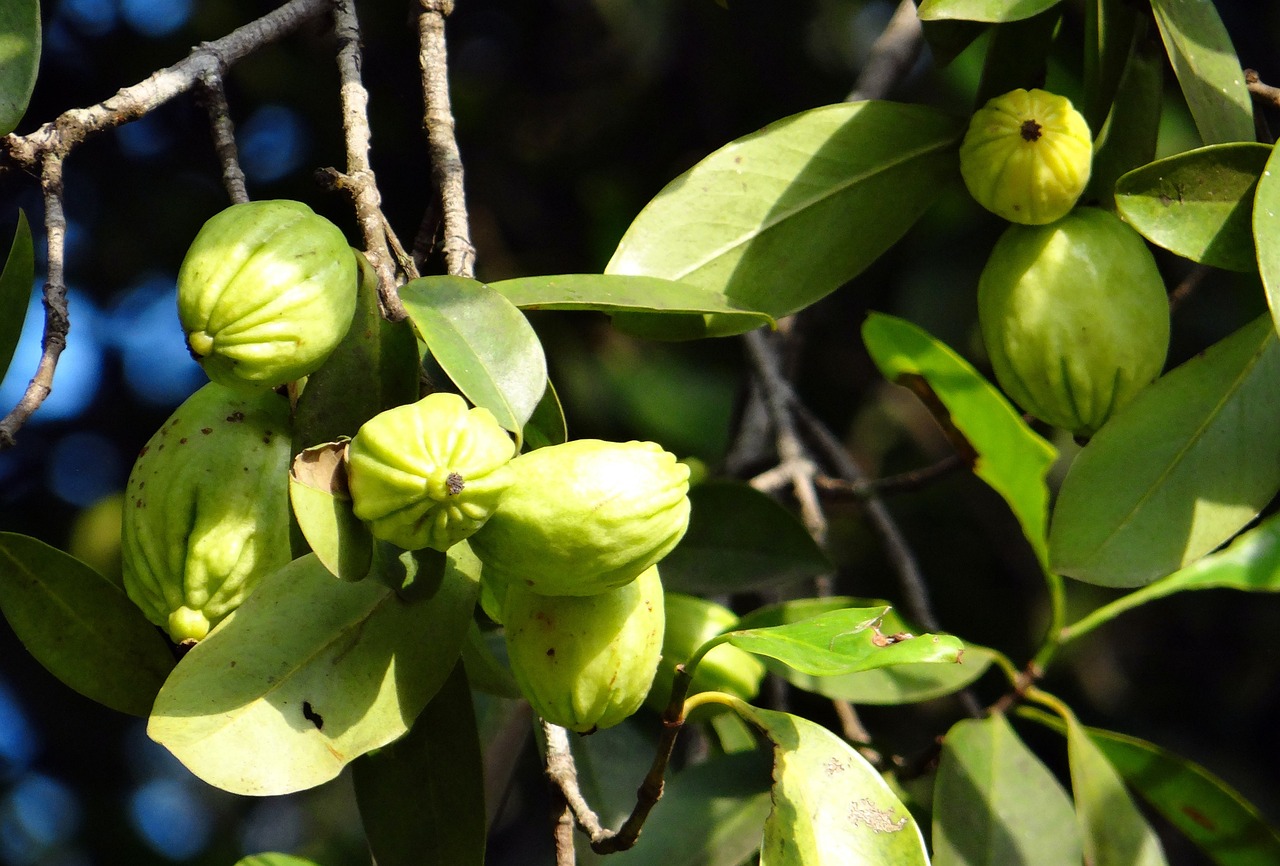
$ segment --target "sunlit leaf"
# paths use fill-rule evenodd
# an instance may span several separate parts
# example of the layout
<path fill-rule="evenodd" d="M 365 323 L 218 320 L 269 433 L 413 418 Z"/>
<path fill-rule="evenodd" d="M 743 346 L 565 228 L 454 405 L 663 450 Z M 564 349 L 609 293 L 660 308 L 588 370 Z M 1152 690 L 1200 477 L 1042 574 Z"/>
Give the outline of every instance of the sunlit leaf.
<path fill-rule="evenodd" d="M 335 777 L 348 762 L 403 735 L 452 670 L 469 624 L 477 595 L 479 565 L 464 542 L 450 549 L 447 559 L 433 552 L 380 556 L 371 577 L 357 583 L 339 581 L 311 554 L 268 576 L 250 598 L 185 656 L 158 696 L 147 732 L 204 781 L 234 793 L 266 796 L 310 788 Z"/>
<path fill-rule="evenodd" d="M 945 736 L 934 791 L 933 866 L 1058 866 L 1082 861 L 1082 844 L 1071 800 L 1056 778 L 1023 743 L 1003 715 L 996 713 L 984 719 L 968 719 L 957 722 Z"/>
<path fill-rule="evenodd" d="M 957 353 L 910 322 L 874 312 L 863 323 L 862 336 L 869 353 L 885 377 L 916 392 L 937 416 L 947 432 L 959 436 L 958 448 L 971 462 L 974 473 L 991 487 L 1008 503 L 1042 565 L 1047 561 L 1046 542 L 1049 493 L 1045 478 L 1056 457 L 1056 449 L 1031 429 L 1004 396 Z"/>
<path fill-rule="evenodd" d="M 320 866 L 313 861 L 304 858 L 282 853 L 271 852 L 252 855 L 244 858 L 236 862 L 235 866 Z"/>
<path fill-rule="evenodd" d="M 1274 147 L 1257 181 L 1252 213 L 1252 231 L 1256 246 L 1257 262 L 1275 327 L 1280 330 L 1280 160 Z"/>
<path fill-rule="evenodd" d="M 1092 172 L 1083 198 L 1109 210 L 1114 206 L 1116 181 L 1127 172 L 1150 162 L 1155 158 L 1163 106 L 1164 84 L 1164 52 L 1157 39 L 1147 33 L 1148 27 L 1144 19 L 1140 24 L 1108 113 L 1096 137 Z M 1105 5 L 1120 5 L 1124 8 L 1121 14 L 1132 15 L 1133 11 L 1120 0 L 1098 0 Z"/>
<path fill-rule="evenodd" d="M 1025 19 L 1057 5 L 1061 0 L 922 0 L 917 10 L 921 20 L 938 20 L 953 19 L 986 22 L 1005 22 Z"/>
<path fill-rule="evenodd" d="M 30 229 L 24 212 L 20 211 L 14 238 L 0 278 L 0 381 L 4 378 L 20 338 L 30 301 L 34 275 L 34 250 Z"/>
<path fill-rule="evenodd" d="M 35 84 L 39 65 L 41 42 L 41 24 L 39 0 L 6 0 L 0 7 L 0 135 L 5 135 L 13 131 L 25 113 Z"/>
<path fill-rule="evenodd" d="M 788 117 L 720 149 L 668 185 L 642 211 L 625 234 L 606 269 L 607 273 L 654 276 L 686 282 L 724 294 L 734 304 L 779 318 L 811 304 L 854 277 L 899 239 L 958 173 L 957 146 L 963 122 L 926 106 L 873 101 L 826 106 Z"/>
<path fill-rule="evenodd" d="M 1141 586 L 1180 569 L 1222 544 L 1256 516 L 1280 487 L 1280 401 L 1273 399 L 1280 382 L 1280 348 L 1270 316 L 1263 316 L 1156 381 L 1107 423 L 1075 459 L 1062 486 L 1049 530 L 1051 563 L 1056 571 L 1092 583 L 1111 586 Z"/>
<path fill-rule="evenodd" d="M 359 758 L 352 764 L 352 778 L 362 825 L 369 848 L 379 866 L 419 866 L 426 863 L 483 866 L 486 838 L 483 764 L 468 680 L 460 663 L 419 715 L 408 733 L 394 742 Z"/>
<path fill-rule="evenodd" d="M 457 277 L 442 276 L 417 279 L 400 288 L 400 297 L 420 336 L 424 339 L 434 359 L 471 402 L 492 412 L 503 427 L 519 435 L 541 399 L 547 384 L 547 369 L 541 343 L 524 315 L 500 293 L 483 284 Z"/>
<path fill-rule="evenodd" d="M 330 572 L 345 580 L 359 580 L 367 574 L 372 563 L 373 539 L 368 528 L 353 512 L 343 461 L 345 443 L 339 442 L 316 446 L 303 451 L 293 461 L 289 479 L 290 502 L 298 527 L 311 549 Z"/>
<path fill-rule="evenodd" d="M 1232 143 L 1205 147 L 1166 158 L 1130 171 L 1117 181 L 1115 192 L 1116 207 L 1127 222 L 1154 243 L 1193 261 L 1237 271 L 1253 271 L 1257 265 L 1254 248 L 1252 218 L 1255 189 L 1273 148 L 1256 143 Z"/>
<path fill-rule="evenodd" d="M 1226 29 L 1213 3 L 1202 0 L 1151 0 L 1151 6 L 1171 63 L 1202 140 L 1207 144 L 1235 141 L 1254 141 L 1255 135 L 1251 98 L 1245 85 L 1242 68 Z"/>
<path fill-rule="evenodd" d="M 62 682 L 79 693 L 112 709 L 144 717 L 151 711 L 152 703 L 174 664 L 174 656 L 167 641 L 117 585 L 73 557 L 35 539 L 14 533 L 0 533 L 0 608 L 13 631 L 33 657 Z"/>
<path fill-rule="evenodd" d="M 697 485 L 690 492 L 692 511 L 688 530 L 678 546 L 661 562 L 663 585 L 671 590 L 694 593 L 742 591 L 772 585 L 782 585 L 830 572 L 833 566 L 796 517 L 774 499 L 742 483 L 717 481 Z"/>

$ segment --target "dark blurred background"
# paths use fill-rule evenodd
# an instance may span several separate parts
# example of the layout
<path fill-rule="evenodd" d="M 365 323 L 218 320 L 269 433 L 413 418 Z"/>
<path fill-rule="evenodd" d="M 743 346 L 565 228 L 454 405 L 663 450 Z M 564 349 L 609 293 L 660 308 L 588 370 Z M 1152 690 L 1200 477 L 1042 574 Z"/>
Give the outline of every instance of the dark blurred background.
<path fill-rule="evenodd" d="M 631 219 L 663 185 L 720 145 L 786 115 L 845 98 L 895 4 L 882 0 L 733 0 L 725 8 L 707 0 L 458 0 L 449 28 L 454 103 L 481 279 L 601 270 Z M 66 166 L 71 334 L 50 399 L 0 458 L 0 529 L 34 535 L 112 571 L 109 540 L 133 455 L 176 405 L 205 379 L 184 350 L 174 307 L 174 277 L 187 245 L 203 221 L 226 204 L 201 107 L 186 97 L 76 150 Z M 143 722 L 112 714 L 67 689 L 35 664 L 5 627 L 0 641 L 0 863 L 30 866 L 169 863 L 229 864 L 245 853 L 273 849 L 306 854 L 329 866 L 368 862 L 345 780 L 298 796 L 251 800 L 223 794 L 194 779 L 145 736 Z M 1272 723 L 1280 711 L 1279 599 L 1214 592 L 1170 599 L 1124 617 L 1076 646 L 1051 673 L 1045 687 L 1071 699 L 1085 722 L 1141 735 L 1206 764 L 1280 820 Z M 914 399 L 879 380 L 856 335 L 866 309 L 905 315 L 982 364 L 975 328 L 975 280 L 1001 225 L 956 189 L 875 266 L 801 317 L 800 392 L 874 475 L 927 464 L 943 452 L 938 433 Z M 662 345 L 623 338 L 590 314 L 535 314 L 573 437 L 648 438 L 715 468 L 724 456 L 745 381 L 737 340 Z M 945 627 L 1025 661 L 1045 625 L 1042 587 L 1015 525 L 996 496 L 969 476 L 954 475 L 889 503 L 921 559 Z M 45 42 L 40 79 L 21 134 L 72 108 L 96 103 L 273 7 L 267 0 L 44 0 Z M 325 26 L 314 26 L 252 56 L 229 75 L 228 94 L 252 197 L 301 199 L 356 236 L 348 202 L 315 182 L 315 169 L 343 165 L 334 48 Z M 406 242 L 416 235 L 430 196 L 410 2 L 361 2 L 377 171 L 388 217 Z M 1199 351 L 1264 308 L 1257 280 L 1215 272 L 1175 317 L 1173 362 Z M 892 572 L 854 507 L 834 506 L 831 544 L 842 593 L 895 598 Z M 927 53 L 893 97 L 967 110 L 981 69 L 981 42 L 941 70 Z M 1244 64 L 1279 82 L 1280 7 L 1218 0 Z M 868 710 L 868 724 L 911 751 L 945 730 L 956 706 L 944 701 L 922 712 Z M 0 236 L 8 239 L 19 205 L 32 221 L 42 255 L 41 204 L 33 177 L 0 175 Z M 1080 3 L 1067 3 L 1061 52 L 1050 59 L 1050 87 L 1078 90 Z M 7 412 L 33 373 L 41 323 L 37 298 L 0 399 Z M 1170 91 L 1160 150 L 1171 154 L 1199 143 L 1176 92 Z M 534 863 L 518 831 L 499 823 L 491 862 Z M 1105 591 L 1071 585 L 1072 608 L 1081 613 L 1110 597 Z M 1060 739 L 1026 732 L 1060 766 Z M 1187 274 L 1186 262 L 1161 258 L 1171 285 Z M 1170 839 L 1174 863 L 1206 862 Z M 979 692 L 994 699 L 1000 683 L 986 679 Z"/>

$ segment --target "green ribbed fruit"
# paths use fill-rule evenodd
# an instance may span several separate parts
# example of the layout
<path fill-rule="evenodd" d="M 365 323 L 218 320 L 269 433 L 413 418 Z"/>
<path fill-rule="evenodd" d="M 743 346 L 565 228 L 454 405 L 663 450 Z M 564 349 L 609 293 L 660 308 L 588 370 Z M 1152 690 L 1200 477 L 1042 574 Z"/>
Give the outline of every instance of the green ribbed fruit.
<path fill-rule="evenodd" d="M 199 639 L 243 601 L 264 576 L 290 562 L 288 484 L 291 438 L 288 400 L 273 393 L 245 394 L 211 382 L 187 399 L 141 449 L 126 486 L 122 536 L 125 591 L 151 622 L 165 629 L 176 643 Z"/>

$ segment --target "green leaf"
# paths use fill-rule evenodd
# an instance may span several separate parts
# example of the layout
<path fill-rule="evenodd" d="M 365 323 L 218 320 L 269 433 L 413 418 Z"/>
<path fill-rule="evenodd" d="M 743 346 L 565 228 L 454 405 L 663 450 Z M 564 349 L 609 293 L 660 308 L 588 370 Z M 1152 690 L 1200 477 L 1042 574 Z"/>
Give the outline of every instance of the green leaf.
<path fill-rule="evenodd" d="M 411 320 L 442 369 L 474 405 L 490 410 L 503 427 L 519 435 L 543 396 L 547 381 L 547 369 L 541 343 L 524 315 L 500 293 L 480 283 L 456 277 L 440 276 L 417 279 L 400 288 L 400 297 Z"/>
<path fill-rule="evenodd" d="M 772 498 L 742 482 L 715 481 L 697 485 L 690 490 L 691 514 L 688 530 L 678 546 L 661 561 L 663 585 L 671 591 L 714 593 L 733 592 L 787 584 L 831 572 L 832 564 L 792 512 Z"/>
<path fill-rule="evenodd" d="M 1058 4 L 1059 0 L 921 0 L 917 11 L 921 20 L 965 20 L 994 23 L 1016 21 L 1031 17 Z"/>
<path fill-rule="evenodd" d="M 1164 54 L 1162 48 L 1151 33 L 1144 18 L 1134 34 L 1133 45 L 1108 114 L 1096 138 L 1092 172 L 1083 199 L 1098 202 L 1099 206 L 1110 209 L 1115 207 L 1115 188 L 1117 180 L 1128 171 L 1151 162 L 1155 157 L 1163 105 L 1164 83 Z M 1132 10 L 1125 9 L 1124 14 L 1131 14 Z M 1115 0 L 1101 0 L 1109 4 Z"/>
<path fill-rule="evenodd" d="M 957 722 L 945 736 L 934 791 L 933 835 L 934 866 L 1055 866 L 1082 861 L 1082 844 L 1071 800 L 1056 778 L 1023 743 L 1003 715 L 996 713 L 984 719 L 968 719 Z"/>
<path fill-rule="evenodd" d="M 307 859 L 287 854 L 271 852 L 253 855 L 243 858 L 237 862 L 234 866 L 319 866 L 315 862 Z"/>
<path fill-rule="evenodd" d="M 483 866 L 486 838 L 485 816 L 484 771 L 470 689 L 461 664 L 456 663 L 453 672 L 420 714 L 407 734 L 387 746 L 364 755 L 352 763 L 352 779 L 362 824 L 371 854 L 380 866 L 418 866 L 430 863 Z"/>
<path fill-rule="evenodd" d="M 1003 395 L 952 349 L 905 320 L 873 312 L 863 324 L 862 335 L 869 353 L 885 377 L 918 393 L 959 447 L 960 452 L 970 459 L 973 471 L 1008 503 L 1043 567 L 1047 561 L 1046 539 L 1049 493 L 1045 477 L 1056 459 L 1056 449 L 1032 430 Z"/>
<path fill-rule="evenodd" d="M 158 695 L 147 733 L 207 783 L 235 793 L 251 795 L 283 794 L 309 788 L 334 778 L 349 761 L 404 734 L 453 669 L 477 598 L 479 565 L 464 542 L 450 549 L 446 563 L 427 552 L 380 558 L 374 567 L 378 575 L 354 584 L 338 580 L 311 554 L 268 576 L 247 601 L 186 655 Z"/>
<path fill-rule="evenodd" d="M 1096 135 L 1108 115 L 1111 104 L 1117 93 L 1138 24 L 1137 10 L 1123 0 L 1085 0 L 1085 22 L 1082 105 L 1077 106 Z"/>
<path fill-rule="evenodd" d="M 38 0 L 6 0 L 0 7 L 0 135 L 5 135 L 13 131 L 25 113 L 35 84 L 39 65 L 41 42 L 41 20 Z"/>
<path fill-rule="evenodd" d="M 32 291 L 34 276 L 34 250 L 30 229 L 24 212 L 20 211 L 14 238 L 0 278 L 0 381 L 4 378 L 20 338 Z"/>
<path fill-rule="evenodd" d="M 340 344 L 319 369 L 308 377 L 294 411 L 294 451 L 352 436 L 363 423 L 377 413 L 418 399 L 420 363 L 415 334 L 407 322 L 392 323 L 383 319 L 379 311 L 376 274 L 363 255 L 355 255 L 360 268 L 356 308 L 351 327 Z"/>
<path fill-rule="evenodd" d="M 984 647 L 966 644 L 957 664 L 905 663 L 843 675 L 815 676 L 795 670 L 771 659 L 765 659 L 769 670 L 797 688 L 833 699 L 846 700 L 861 704 L 888 705 L 914 703 L 943 696 L 965 688 L 985 673 L 993 658 L 992 652 Z M 840 596 L 798 599 L 757 608 L 742 618 L 738 624 L 739 629 L 763 628 L 803 621 L 827 612 L 856 607 L 884 610 L 888 602 Z M 911 632 L 914 627 L 903 621 L 896 610 L 889 609 L 879 626 L 882 635 L 892 635 Z"/>
<path fill-rule="evenodd" d="M 568 440 L 567 429 L 563 409 L 556 390 L 552 382 L 548 380 L 545 391 L 524 429 L 524 450 L 531 450 L 549 445 L 560 444 Z"/>
<path fill-rule="evenodd" d="M 1059 9 L 1051 8 L 1025 19 L 992 25 L 981 77 L 975 99 L 975 107 L 981 107 L 988 101 L 1018 88 L 1026 88 L 1043 81 L 1055 33 L 1062 16 Z"/>
<path fill-rule="evenodd" d="M 882 627 L 889 607 L 834 610 L 796 622 L 776 626 L 733 630 L 708 643 L 729 643 L 745 651 L 775 659 L 796 670 L 814 676 L 833 676 L 901 664 L 938 663 L 958 663 L 964 650 L 963 642 L 953 636 L 896 632 L 885 633 Z"/>
<path fill-rule="evenodd" d="M 1188 259 L 1211 266 L 1251 273 L 1258 266 L 1254 248 L 1252 217 L 1255 190 L 1272 150 L 1271 146 L 1252 143 L 1232 143 L 1203 147 L 1151 163 L 1127 173 L 1117 181 L 1115 193 L 1117 209 L 1127 222 L 1154 243 Z"/>
<path fill-rule="evenodd" d="M 648 276 L 629 276 L 613 274 L 574 274 L 511 279 L 489 284 L 519 308 L 529 310 L 593 310 L 609 314 L 625 329 L 647 331 L 637 335 L 658 338 L 679 339 L 685 331 L 678 323 L 690 325 L 688 337 L 733 335 L 774 323 L 770 315 L 739 307 L 719 292 L 689 283 Z M 666 315 L 630 317 L 626 313 L 661 313 Z"/>
<path fill-rule="evenodd" d="M 666 187 L 642 211 L 625 234 L 605 271 L 612 274 L 644 275 L 688 282 L 723 294 L 735 305 L 781 318 L 816 301 L 857 275 L 899 239 L 958 173 L 957 146 L 964 124 L 926 106 L 873 101 L 826 106 L 788 117 L 716 151 Z"/>
<path fill-rule="evenodd" d="M 293 460 L 289 480 L 290 503 L 299 528 L 311 549 L 330 572 L 344 580 L 358 580 L 368 574 L 372 562 L 374 543 L 369 529 L 353 512 L 343 460 L 346 442 L 334 442 L 304 450 Z"/>
<path fill-rule="evenodd" d="M 0 608 L 13 631 L 33 657 L 62 682 L 88 698 L 118 711 L 145 717 L 175 662 L 169 643 L 115 584 L 72 556 L 32 538 L 14 533 L 0 533 Z"/>
<path fill-rule="evenodd" d="M 1172 66 L 1203 142 L 1209 144 L 1237 141 L 1254 141 L 1255 133 L 1251 98 L 1245 85 L 1243 71 L 1226 29 L 1213 3 L 1202 0 L 1151 0 L 1151 5 Z"/>
<path fill-rule="evenodd" d="M 1252 230 L 1256 245 L 1257 262 L 1274 323 L 1280 329 L 1280 161 L 1274 147 L 1257 181 L 1252 214 L 1253 221 Z"/>
<path fill-rule="evenodd" d="M 773 807 L 765 824 L 760 866 L 926 866 L 929 862 L 919 825 L 877 771 L 848 744 L 823 727 L 798 716 L 752 707 L 734 698 L 731 704 L 742 717 L 761 729 L 774 745 Z"/>
<path fill-rule="evenodd" d="M 1280 487 L 1280 401 L 1273 399 L 1280 382 L 1280 348 L 1270 316 L 1263 316 L 1156 381 L 1106 424 L 1075 459 L 1061 487 L 1050 528 L 1050 557 L 1054 570 L 1093 584 L 1112 586 L 1141 586 L 1183 567 L 1220 545 L 1256 516 Z"/>

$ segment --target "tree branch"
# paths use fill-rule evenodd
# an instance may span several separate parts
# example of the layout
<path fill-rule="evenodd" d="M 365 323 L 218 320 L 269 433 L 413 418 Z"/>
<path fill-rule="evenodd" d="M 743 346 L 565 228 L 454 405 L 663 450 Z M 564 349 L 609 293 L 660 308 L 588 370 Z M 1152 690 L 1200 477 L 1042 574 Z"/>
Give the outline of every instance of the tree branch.
<path fill-rule="evenodd" d="M 923 42 L 922 27 L 913 0 L 901 0 L 887 26 L 873 44 L 868 60 L 864 65 L 854 88 L 846 98 L 848 102 L 885 98 L 892 90 L 910 71 L 920 56 Z"/>
<path fill-rule="evenodd" d="M 1245 69 L 1244 73 L 1247 89 L 1255 99 L 1269 104 L 1273 107 L 1280 108 L 1280 88 L 1262 82 L 1257 71 L 1252 69 Z"/>
<path fill-rule="evenodd" d="M 233 204 L 249 202 L 245 176 L 240 165 L 233 124 L 220 73 L 210 69 L 204 69 L 199 72 L 200 99 L 208 112 L 215 150 L 222 168 L 223 183 Z"/>
<path fill-rule="evenodd" d="M 444 21 L 454 8 L 454 0 L 420 0 L 421 10 L 419 15 L 420 55 L 425 110 L 424 119 L 435 183 L 442 203 L 444 240 L 443 249 L 448 273 L 455 276 L 474 278 L 475 250 L 472 243 L 465 197 L 463 166 L 455 136 L 455 125 L 450 102 Z"/>

